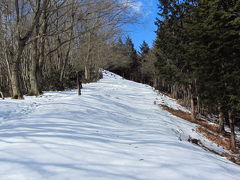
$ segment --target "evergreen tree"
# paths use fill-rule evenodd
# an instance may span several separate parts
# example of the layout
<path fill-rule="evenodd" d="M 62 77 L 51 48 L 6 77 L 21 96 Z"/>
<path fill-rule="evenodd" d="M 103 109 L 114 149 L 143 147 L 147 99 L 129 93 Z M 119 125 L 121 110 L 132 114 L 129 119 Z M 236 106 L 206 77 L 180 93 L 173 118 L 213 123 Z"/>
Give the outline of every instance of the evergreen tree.
<path fill-rule="evenodd" d="M 196 94 L 195 91 L 194 85 L 196 81 L 192 75 L 191 58 L 186 52 L 186 47 L 185 45 L 189 38 L 184 29 L 184 25 L 190 16 L 189 15 L 189 10 L 191 7 L 187 1 L 181 1 L 180 3 L 176 0 L 167 1 L 159 0 L 160 4 L 159 9 L 160 9 L 159 14 L 161 18 L 157 19 L 156 25 L 158 26 L 156 44 L 158 50 L 157 55 L 158 59 L 157 66 L 161 80 L 161 88 L 166 91 L 172 94 L 174 98 L 183 98 L 186 104 L 190 104 L 190 97 Z"/>
<path fill-rule="evenodd" d="M 114 45 L 114 49 L 113 47 L 112 52 L 114 55 L 112 60 L 110 64 L 109 62 L 108 65 L 107 69 L 110 70 L 110 71 L 120 75 L 125 78 L 128 79 L 130 78 L 130 65 L 131 63 L 129 55 L 129 49 L 126 45 L 122 39 L 123 38 L 119 38 L 115 44 Z"/>
<path fill-rule="evenodd" d="M 128 57 L 129 57 L 131 62 L 130 65 L 130 79 L 135 81 L 139 81 L 140 76 L 139 75 L 140 62 L 137 52 L 134 47 L 134 45 L 131 38 L 129 36 L 126 38 L 126 42 L 125 45 L 127 49 Z"/>
<path fill-rule="evenodd" d="M 194 38 L 197 43 L 208 52 L 208 56 L 202 59 L 205 64 L 199 63 L 199 68 L 196 68 L 196 73 L 201 81 L 200 87 L 202 87 L 200 92 L 201 98 L 206 105 L 214 107 L 219 106 L 220 113 L 224 113 L 231 114 L 229 118 L 232 131 L 232 136 L 234 136 L 234 128 L 232 119 L 239 115 L 240 92 L 238 87 L 240 83 L 239 77 L 240 75 L 240 55 L 240 39 L 239 35 L 240 23 L 240 18 L 238 14 L 240 6 L 240 1 L 231 0 L 229 1 L 214 0 L 212 1 L 200 1 L 197 13 L 201 20 L 195 21 L 192 26 L 200 27 L 201 33 L 197 34 L 202 38 L 200 39 Z M 220 122 L 220 130 L 224 132 L 224 122 Z M 232 143 L 232 148 L 235 149 L 235 143 Z"/>
<path fill-rule="evenodd" d="M 119 57 L 118 61 L 120 61 L 119 63 L 111 65 L 108 69 L 111 71 L 116 73 L 122 76 L 127 79 L 130 79 L 135 81 L 139 81 L 140 64 L 140 60 L 138 56 L 137 52 L 134 47 L 134 45 L 132 39 L 128 36 L 125 41 L 124 43 L 121 38 L 119 38 L 115 45 L 114 52 L 115 50 L 115 55 L 119 53 Z"/>
<path fill-rule="evenodd" d="M 140 54 L 143 56 L 148 54 L 150 50 L 149 45 L 145 42 L 147 41 L 143 41 L 143 42 L 140 46 Z"/>
<path fill-rule="evenodd" d="M 206 1 L 202 0 L 185 0 L 181 1 L 173 0 L 159 0 L 159 14 L 161 18 L 157 19 L 156 25 L 158 26 L 156 43 L 157 51 L 157 66 L 162 89 L 171 93 L 174 97 L 186 99 L 189 104 L 192 98 L 193 109 L 192 113 L 195 114 L 194 104 L 194 100 L 198 99 L 198 104 L 200 108 L 208 109 L 209 113 L 214 113 L 219 112 L 221 118 L 223 114 L 229 114 L 229 118 L 232 129 L 232 137 L 234 137 L 234 132 L 233 119 L 239 119 L 240 107 L 240 91 L 238 87 L 240 84 L 240 36 L 239 32 L 240 26 L 240 19 L 239 14 L 240 4 L 240 0 L 231 0 L 227 1 L 217 0 Z M 224 119 L 220 118 L 220 131 L 224 131 Z M 233 150 L 235 145 L 232 143 Z"/>

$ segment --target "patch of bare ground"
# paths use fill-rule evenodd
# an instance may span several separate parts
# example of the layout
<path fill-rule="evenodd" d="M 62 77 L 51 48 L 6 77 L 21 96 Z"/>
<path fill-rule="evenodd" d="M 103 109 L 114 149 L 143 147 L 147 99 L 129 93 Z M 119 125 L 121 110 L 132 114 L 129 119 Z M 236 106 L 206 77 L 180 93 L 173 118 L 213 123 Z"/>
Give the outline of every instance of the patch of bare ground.
<path fill-rule="evenodd" d="M 198 125 L 196 131 L 201 134 L 209 140 L 214 143 L 220 146 L 229 151 L 229 153 L 219 153 L 208 147 L 204 146 L 200 140 L 189 137 L 188 141 L 203 148 L 205 150 L 227 158 L 229 160 L 239 165 L 240 165 L 240 152 L 230 152 L 231 148 L 230 135 L 228 132 L 222 133 L 219 132 L 219 125 L 217 124 L 211 123 L 201 119 L 197 119 L 193 120 L 190 113 L 184 112 L 180 110 L 176 110 L 164 105 L 160 105 L 163 109 L 174 115 L 190 122 Z"/>
<path fill-rule="evenodd" d="M 212 131 L 218 131 L 219 127 L 218 125 L 211 123 L 210 123 L 206 121 L 201 119 L 197 119 L 193 120 L 191 114 L 186 112 L 184 112 L 180 110 L 176 110 L 164 105 L 161 105 L 162 108 L 167 111 L 176 116 L 186 120 L 192 123 L 194 123 L 204 127 Z"/>

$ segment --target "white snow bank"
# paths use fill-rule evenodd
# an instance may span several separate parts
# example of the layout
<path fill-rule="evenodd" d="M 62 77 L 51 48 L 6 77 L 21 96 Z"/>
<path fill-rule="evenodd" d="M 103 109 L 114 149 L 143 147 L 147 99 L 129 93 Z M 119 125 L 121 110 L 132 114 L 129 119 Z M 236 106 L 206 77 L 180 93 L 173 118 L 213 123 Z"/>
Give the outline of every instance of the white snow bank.
<path fill-rule="evenodd" d="M 151 87 L 126 80 L 104 70 L 104 78 L 96 83 L 83 85 L 82 96 L 77 96 L 77 91 L 53 92 L 48 92 L 42 97 L 26 97 L 22 102 L 9 99 L 0 100 L 0 119 L 1 123 L 0 136 L 0 179 L 7 180 L 33 180 L 52 179 L 63 180 L 67 179 L 74 180 L 78 179 L 87 180 L 110 180 L 114 179 L 119 180 L 200 179 L 224 179 L 240 179 L 240 167 L 223 158 L 207 152 L 185 141 L 189 134 L 193 137 L 202 138 L 194 132 L 195 126 L 174 116 L 154 105 L 156 98 L 177 108 L 179 107 L 172 100 L 153 91 Z"/>
<path fill-rule="evenodd" d="M 187 108 L 180 105 L 176 102 L 176 100 L 169 97 L 161 93 L 158 93 L 158 96 L 156 98 L 156 104 L 168 106 L 169 107 L 176 110 L 181 110 L 181 111 L 190 113 L 190 112 Z"/>

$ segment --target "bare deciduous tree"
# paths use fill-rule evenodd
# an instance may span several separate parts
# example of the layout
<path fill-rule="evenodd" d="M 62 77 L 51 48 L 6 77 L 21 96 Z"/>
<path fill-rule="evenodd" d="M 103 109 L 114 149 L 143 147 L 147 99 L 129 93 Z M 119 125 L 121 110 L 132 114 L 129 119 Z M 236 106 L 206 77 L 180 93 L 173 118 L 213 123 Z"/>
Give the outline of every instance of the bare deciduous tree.
<path fill-rule="evenodd" d="M 123 1 L 107 0 L 98 1 L 94 0 L 85 0 L 81 1 L 75 0 L 0 0 L 0 45 L 1 49 L 0 56 L 0 87 L 2 91 L 16 99 L 22 99 L 25 93 L 38 96 L 45 90 L 49 89 L 56 90 L 73 87 L 69 82 L 76 77 L 73 77 L 76 71 L 85 71 L 85 78 L 88 82 L 94 79 L 93 74 L 98 74 L 98 68 L 103 67 L 114 59 L 113 46 L 113 42 L 122 32 L 122 25 L 135 21 L 136 17 L 133 13 L 129 13 L 131 9 L 130 5 Z"/>

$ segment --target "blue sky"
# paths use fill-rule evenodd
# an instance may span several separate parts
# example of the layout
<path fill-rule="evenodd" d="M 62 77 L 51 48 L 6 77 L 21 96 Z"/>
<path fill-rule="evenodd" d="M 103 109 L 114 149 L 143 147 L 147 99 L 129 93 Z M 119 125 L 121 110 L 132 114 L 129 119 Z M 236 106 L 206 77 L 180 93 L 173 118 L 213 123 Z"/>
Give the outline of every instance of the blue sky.
<path fill-rule="evenodd" d="M 139 50 L 139 47 L 142 43 L 144 39 L 149 45 L 151 47 L 156 37 L 156 35 L 154 31 L 156 30 L 156 27 L 154 23 L 156 19 L 158 10 L 157 6 L 158 4 L 158 0 L 135 0 L 134 6 L 133 10 L 137 11 L 137 13 L 140 13 L 142 17 L 140 18 L 141 20 L 141 22 L 137 24 L 132 25 L 128 25 L 125 29 L 127 32 L 127 33 L 132 39 L 134 43 L 136 49 Z"/>

